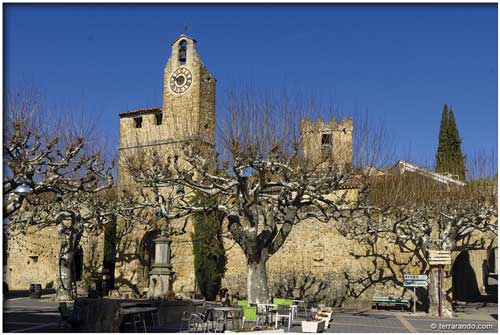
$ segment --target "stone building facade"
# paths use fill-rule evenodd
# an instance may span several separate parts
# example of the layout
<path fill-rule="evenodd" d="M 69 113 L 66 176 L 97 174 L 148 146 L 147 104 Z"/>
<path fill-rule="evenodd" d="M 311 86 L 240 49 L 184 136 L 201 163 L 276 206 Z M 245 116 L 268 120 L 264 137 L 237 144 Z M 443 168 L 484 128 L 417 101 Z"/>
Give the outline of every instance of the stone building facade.
<path fill-rule="evenodd" d="M 166 155 L 177 147 L 175 143 L 200 135 L 214 145 L 215 113 L 215 79 L 205 67 L 196 51 L 196 41 L 182 34 L 172 45 L 172 51 L 164 71 L 163 108 L 140 110 L 120 114 L 120 156 L 135 148 L 151 146 L 165 150 Z M 362 277 L 371 264 L 370 260 L 354 257 L 353 252 L 362 251 L 363 247 L 345 239 L 333 228 L 332 224 L 309 220 L 294 227 L 284 245 L 267 263 L 272 292 L 298 295 L 305 290 L 315 299 L 333 303 L 356 304 L 356 301 L 345 300 L 347 290 L 345 274 L 349 274 L 351 278 Z M 303 156 L 311 161 L 324 162 L 325 166 L 334 162 L 339 168 L 352 166 L 352 143 L 353 123 L 351 118 L 346 118 L 339 122 L 333 118 L 327 122 L 319 119 L 314 122 L 307 119 L 301 121 Z M 147 275 L 151 262 L 151 255 L 147 255 L 148 234 L 154 237 L 159 228 L 143 227 L 137 223 L 127 245 L 132 246 L 118 251 L 128 250 L 123 256 L 118 255 L 116 270 L 117 286 L 124 290 L 146 291 L 148 287 Z M 176 276 L 174 291 L 184 297 L 192 296 L 196 291 L 194 272 L 194 260 L 191 237 L 193 226 L 188 224 L 186 234 L 174 238 L 172 243 L 173 265 Z M 225 239 L 224 243 L 228 258 L 227 268 L 223 283 L 233 293 L 245 294 L 246 284 L 246 260 L 240 247 L 233 240 Z M 368 302 L 372 295 L 407 295 L 411 292 L 389 282 L 371 285 L 357 300 Z M 469 251 L 469 259 L 478 284 L 482 275 L 481 268 L 482 261 L 487 258 L 488 250 Z M 192 81 L 192 88 L 176 84 L 176 75 L 187 75 Z M 120 186 L 129 183 L 125 171 L 120 167 Z M 162 127 L 155 123 L 160 112 L 167 121 Z M 407 269 L 409 273 L 417 271 L 419 264 L 408 263 Z M 357 189 L 347 189 L 350 198 L 357 198 Z M 187 53 L 184 62 L 179 61 L 183 44 Z M 494 237 L 480 235 L 477 239 L 485 239 L 497 243 Z M 136 119 L 142 117 L 142 128 L 138 128 Z M 207 150 L 207 158 L 213 157 L 214 150 Z M 450 281 L 452 266 L 446 269 Z M 396 247 L 389 246 L 397 254 Z M 457 251 L 452 257 L 459 257 Z"/>
<path fill-rule="evenodd" d="M 164 68 L 163 105 L 159 107 L 131 111 L 120 114 L 120 162 L 118 174 L 118 187 L 136 190 L 139 186 L 133 182 L 123 165 L 123 160 L 129 155 L 137 155 L 153 147 L 166 157 L 175 153 L 181 155 L 181 146 L 195 137 L 203 139 L 206 159 L 215 159 L 215 114 L 216 80 L 203 63 L 196 50 L 196 40 L 182 34 L 172 44 L 171 54 Z M 347 240 L 335 230 L 332 223 L 322 223 L 311 219 L 295 226 L 283 246 L 267 263 L 271 291 L 277 294 L 301 295 L 305 292 L 315 299 L 334 304 L 341 303 L 355 305 L 357 301 L 345 300 L 347 295 L 346 273 L 353 277 L 361 277 L 371 265 L 370 260 L 354 257 L 353 252 L 362 251 L 364 247 Z M 159 235 L 161 220 L 153 222 L 139 218 L 131 223 L 118 219 L 115 273 L 115 286 L 119 291 L 140 294 L 147 292 L 154 255 L 154 238 Z M 43 235 L 27 236 L 9 240 L 9 256 L 6 271 L 10 288 L 25 288 L 34 281 L 49 285 L 54 282 L 57 271 L 57 253 L 59 246 L 55 232 L 46 231 Z M 332 118 L 329 122 L 302 120 L 303 150 L 304 156 L 313 160 L 332 161 L 343 167 L 352 164 L 352 141 L 353 125 L 351 117 L 339 122 Z M 176 277 L 173 288 L 176 293 L 184 297 L 192 296 L 197 290 L 195 285 L 193 246 L 191 239 L 192 224 L 188 223 L 185 234 L 173 237 L 172 248 L 172 262 Z M 233 293 L 244 294 L 246 286 L 246 260 L 240 247 L 232 240 L 225 238 L 224 243 L 228 258 L 227 269 L 222 283 Z M 478 289 L 482 280 L 482 262 L 489 257 L 489 249 L 496 248 L 496 237 L 477 234 L 474 238 L 489 241 L 489 247 L 468 252 L 468 261 Z M 97 272 L 102 270 L 98 260 L 103 257 L 94 251 L 102 250 L 103 236 L 98 236 L 94 240 L 82 242 L 83 262 L 89 270 L 95 262 Z M 409 291 L 388 282 L 372 285 L 357 300 L 368 302 L 372 295 L 409 295 Z M 445 268 L 450 288 L 453 269 L 453 265 Z M 408 263 L 408 273 L 418 270 L 418 264 Z M 347 189 L 349 197 L 356 198 L 357 189 Z M 459 259 L 460 252 L 454 252 L 453 259 Z M 178 221 L 173 226 L 180 226 L 184 222 Z M 31 244 L 35 245 L 28 250 L 24 246 Z"/>
<path fill-rule="evenodd" d="M 196 41 L 188 36 L 182 35 L 172 43 L 171 53 L 164 70 L 163 103 L 161 108 L 153 108 L 131 111 L 120 114 L 120 144 L 119 187 L 134 189 L 138 187 L 128 174 L 122 162 L 130 155 L 139 155 L 150 149 L 156 150 L 164 157 L 178 155 L 182 165 L 182 146 L 196 139 L 201 151 L 208 160 L 215 160 L 215 92 L 216 80 L 206 68 L 196 51 Z M 119 236 L 115 269 L 115 286 L 123 292 L 143 293 L 148 290 L 154 255 L 154 246 L 153 239 L 159 234 L 162 220 L 158 218 L 155 223 L 136 221 L 131 230 L 123 220 L 118 220 L 117 226 Z M 194 258 L 191 244 L 182 241 L 182 237 L 174 240 L 172 250 L 174 266 L 177 276 L 174 291 L 186 291 L 193 290 L 194 278 L 192 274 Z M 175 229 L 184 224 L 182 219 L 171 223 Z M 190 236 L 193 226 L 188 223 L 184 236 Z"/>

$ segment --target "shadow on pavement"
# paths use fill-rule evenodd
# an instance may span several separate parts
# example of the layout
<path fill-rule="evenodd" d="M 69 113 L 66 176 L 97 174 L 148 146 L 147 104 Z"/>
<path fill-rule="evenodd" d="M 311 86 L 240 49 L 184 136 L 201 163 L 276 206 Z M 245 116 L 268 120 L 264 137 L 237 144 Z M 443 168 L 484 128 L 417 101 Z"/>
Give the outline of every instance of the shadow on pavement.
<path fill-rule="evenodd" d="M 44 333 L 51 332 L 63 333 L 74 332 L 72 328 L 64 324 L 59 327 L 59 322 L 60 318 L 59 313 L 39 311 L 35 312 L 28 312 L 24 311 L 16 312 L 9 312 L 7 313 L 3 312 L 3 332 L 11 332 L 16 331 Z"/>
<path fill-rule="evenodd" d="M 30 291 L 28 290 L 11 290 L 5 295 L 7 300 L 8 299 L 19 298 L 25 297 L 29 297 L 30 295 Z M 56 292 L 56 290 L 52 288 L 53 289 L 42 289 L 42 295 L 55 294 Z"/>

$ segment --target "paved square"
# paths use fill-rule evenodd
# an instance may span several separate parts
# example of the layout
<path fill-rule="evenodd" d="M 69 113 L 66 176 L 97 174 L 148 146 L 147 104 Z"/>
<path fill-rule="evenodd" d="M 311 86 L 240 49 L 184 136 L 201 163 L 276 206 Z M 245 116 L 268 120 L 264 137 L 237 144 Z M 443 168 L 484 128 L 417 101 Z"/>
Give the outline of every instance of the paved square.
<path fill-rule="evenodd" d="M 494 318 L 497 314 L 486 314 L 479 320 L 460 318 L 448 319 L 423 316 L 414 316 L 408 313 L 374 311 L 370 310 L 362 311 L 335 310 L 332 324 L 324 333 L 396 333 L 427 332 L 498 333 L 498 323 Z M 58 303 L 50 300 L 54 295 L 50 295 L 40 299 L 32 299 L 25 297 L 4 300 L 3 319 L 3 332 L 21 332 L 44 333 L 48 332 L 65 333 L 73 332 L 72 328 L 65 324 L 59 325 Z M 157 332 L 174 332 L 179 329 L 177 324 L 162 326 Z M 295 321 L 291 332 L 301 332 L 300 319 Z M 489 308 L 487 312 L 495 311 L 496 309 Z"/>

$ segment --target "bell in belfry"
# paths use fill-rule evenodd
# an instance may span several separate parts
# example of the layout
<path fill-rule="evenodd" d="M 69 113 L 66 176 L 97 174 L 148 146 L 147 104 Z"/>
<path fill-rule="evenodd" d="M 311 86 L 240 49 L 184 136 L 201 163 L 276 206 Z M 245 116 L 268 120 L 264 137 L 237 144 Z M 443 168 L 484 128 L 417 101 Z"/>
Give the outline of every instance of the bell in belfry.
<path fill-rule="evenodd" d="M 180 43 L 179 54 L 179 61 L 184 62 L 186 61 L 186 44 L 188 44 L 184 41 Z"/>

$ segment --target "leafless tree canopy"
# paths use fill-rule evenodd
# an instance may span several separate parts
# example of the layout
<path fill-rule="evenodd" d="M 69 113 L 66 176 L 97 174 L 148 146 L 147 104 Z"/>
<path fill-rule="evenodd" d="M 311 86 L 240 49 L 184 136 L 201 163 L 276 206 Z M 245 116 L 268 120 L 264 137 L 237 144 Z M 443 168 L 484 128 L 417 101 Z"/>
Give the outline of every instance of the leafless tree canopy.
<path fill-rule="evenodd" d="M 215 210 L 225 213 L 232 238 L 239 244 L 246 256 L 249 268 L 249 299 L 264 301 L 269 299 L 265 269 L 266 260 L 278 251 L 287 238 L 294 225 L 308 218 L 314 218 L 325 222 L 340 215 L 340 209 L 350 201 L 343 190 L 352 188 L 356 180 L 355 171 L 325 159 L 306 159 L 302 154 L 302 139 L 300 129 L 300 119 L 306 115 L 310 106 L 287 98 L 271 99 L 242 94 L 229 100 L 227 118 L 221 128 L 223 146 L 214 171 L 211 157 L 207 157 L 201 146 L 194 142 L 186 143 L 181 152 L 165 155 L 154 149 L 138 151 L 125 157 L 123 163 L 135 181 L 145 186 L 167 188 L 182 185 L 188 194 L 197 192 L 216 199 L 217 204 L 208 208 L 196 207 L 188 201 L 189 195 L 175 206 L 176 212 L 185 214 Z"/>
<path fill-rule="evenodd" d="M 4 202 L 4 218 L 12 214 L 22 206 L 23 197 L 13 192 L 18 186 L 24 184 L 30 186 L 34 195 L 48 192 L 61 193 L 87 191 L 99 192 L 103 187 L 98 184 L 105 180 L 105 184 L 111 184 L 113 164 L 109 166 L 104 166 L 99 152 L 91 152 L 85 148 L 83 144 L 88 144 L 88 137 L 91 132 L 91 127 L 87 128 L 78 126 L 74 128 L 69 124 L 62 126 L 43 120 L 43 115 L 38 104 L 38 97 L 35 92 L 27 91 L 13 96 L 7 100 L 5 115 L 6 120 L 4 135 L 4 178 L 3 182 Z"/>
<path fill-rule="evenodd" d="M 56 121 L 52 122 L 44 119 L 37 102 L 38 96 L 32 92 L 23 92 L 24 94 L 16 95 L 8 102 L 6 128 L 4 142 L 4 217 L 9 217 L 8 228 L 9 234 L 32 232 L 48 227 L 56 227 L 61 244 L 59 257 L 58 296 L 68 299 L 71 295 L 73 256 L 84 233 L 97 233 L 105 223 L 113 220 L 119 207 L 112 189 L 114 163 L 109 164 L 101 159 L 101 153 L 85 147 L 90 141 L 91 128 L 72 127 L 68 122 L 63 128 Z M 18 194 L 15 190 L 20 185 L 29 186 L 32 191 L 27 194 Z"/>
<path fill-rule="evenodd" d="M 409 264 L 416 262 L 421 264 L 421 274 L 430 270 L 427 260 L 430 250 L 450 250 L 450 251 L 486 248 L 488 242 L 494 242 L 492 236 L 496 236 L 498 227 L 497 199 L 496 194 L 496 181 L 491 180 L 487 183 L 479 183 L 470 182 L 466 186 L 444 185 L 424 176 L 413 174 L 395 176 L 387 176 L 372 178 L 364 196 L 365 202 L 364 208 L 352 209 L 353 222 L 342 222 L 338 227 L 339 232 L 348 239 L 362 243 L 366 248 L 365 252 L 352 254 L 357 257 L 367 257 L 372 260 L 374 266 L 366 271 L 365 278 L 355 279 L 347 276 L 347 280 L 351 284 L 351 294 L 358 295 L 373 284 L 391 281 L 397 284 L 402 284 L 402 275 Z M 474 231 L 491 234 L 485 238 L 473 238 Z M 431 285 L 428 292 L 437 292 L 434 287 L 435 281 L 431 271 Z M 436 296 L 429 294 L 431 305 L 438 302 Z M 451 314 L 451 304 L 448 308 Z M 357 286 L 358 290 L 353 290 Z"/>

